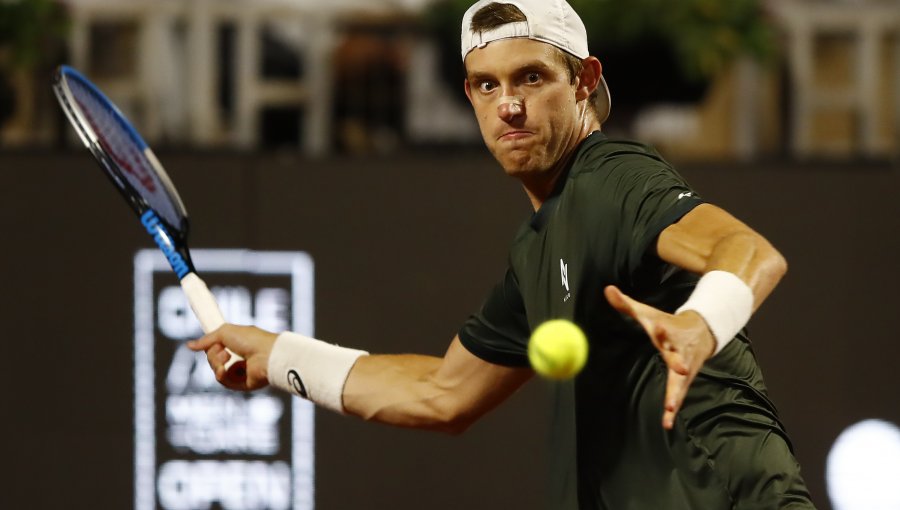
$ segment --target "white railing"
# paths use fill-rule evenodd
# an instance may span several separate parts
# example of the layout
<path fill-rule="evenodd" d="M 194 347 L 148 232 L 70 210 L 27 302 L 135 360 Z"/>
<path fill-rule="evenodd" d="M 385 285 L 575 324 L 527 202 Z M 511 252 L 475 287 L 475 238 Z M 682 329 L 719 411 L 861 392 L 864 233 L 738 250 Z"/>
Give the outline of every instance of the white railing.
<path fill-rule="evenodd" d="M 92 56 L 102 52 L 102 48 L 91 48 L 91 29 L 99 23 L 129 23 L 137 27 L 136 50 L 131 74 L 112 77 L 96 77 L 98 84 L 128 113 L 141 116 L 138 121 L 147 140 L 167 139 L 197 146 L 225 145 L 247 148 L 257 146 L 260 134 L 259 120 L 262 109 L 272 106 L 303 108 L 300 146 L 311 155 L 329 152 L 333 102 L 332 53 L 337 43 L 337 22 L 341 16 L 392 13 L 421 8 L 429 0 L 396 0 L 388 1 L 356 0 L 160 0 L 69 0 L 72 22 L 70 45 L 72 66 L 90 70 Z M 304 72 L 298 79 L 278 79 L 263 76 L 261 70 L 261 31 L 266 27 L 278 28 L 302 60 Z M 228 118 L 216 99 L 219 70 L 217 47 L 218 28 L 225 23 L 235 27 L 234 72 L 230 78 L 234 94 L 234 106 Z"/>
<path fill-rule="evenodd" d="M 773 0 L 769 2 L 789 40 L 787 48 L 791 87 L 791 114 L 790 143 L 793 154 L 802 158 L 850 151 L 868 157 L 884 157 L 894 151 L 900 154 L 900 2 L 892 0 L 854 1 Z M 820 42 L 825 35 L 848 35 L 853 45 L 851 56 L 851 81 L 847 84 L 824 83 L 816 77 L 822 67 L 832 65 L 817 55 Z M 836 111 L 851 113 L 856 120 L 854 140 L 848 140 L 844 147 L 816 143 L 814 132 L 819 114 Z M 893 41 L 894 62 L 884 66 L 883 49 L 889 41 Z M 885 108 L 884 95 L 892 95 L 893 109 Z M 893 131 L 893 141 L 884 135 L 886 131 Z M 889 93 L 885 94 L 881 88 L 888 82 Z M 885 124 L 890 126 L 889 130 L 882 129 Z"/>

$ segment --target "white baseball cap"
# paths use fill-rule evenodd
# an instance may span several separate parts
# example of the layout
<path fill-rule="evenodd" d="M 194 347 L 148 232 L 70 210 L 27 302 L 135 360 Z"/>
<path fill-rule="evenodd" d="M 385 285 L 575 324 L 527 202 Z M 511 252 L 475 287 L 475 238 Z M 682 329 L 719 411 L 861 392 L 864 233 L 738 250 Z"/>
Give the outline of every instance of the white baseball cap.
<path fill-rule="evenodd" d="M 590 54 L 588 49 L 586 28 L 582 20 L 566 0 L 479 0 L 468 9 L 463 18 L 461 32 L 461 55 L 463 60 L 474 48 L 482 48 L 493 41 L 511 38 L 526 38 L 552 45 L 580 59 L 587 58 Z M 478 32 L 472 30 L 471 25 L 474 14 L 484 7 L 493 3 L 512 4 L 524 14 L 526 21 L 504 24 L 494 29 Z M 600 123 L 605 121 L 609 114 L 611 103 L 608 86 L 601 74 L 599 98 Z"/>

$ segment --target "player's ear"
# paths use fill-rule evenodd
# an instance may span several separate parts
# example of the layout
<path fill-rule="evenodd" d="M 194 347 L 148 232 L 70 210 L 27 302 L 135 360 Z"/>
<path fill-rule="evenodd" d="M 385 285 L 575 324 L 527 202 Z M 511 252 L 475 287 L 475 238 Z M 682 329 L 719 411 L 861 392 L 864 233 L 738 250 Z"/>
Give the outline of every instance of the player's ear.
<path fill-rule="evenodd" d="M 600 82 L 600 78 L 602 74 L 602 66 L 599 60 L 595 57 L 589 56 L 582 61 L 583 67 L 581 72 L 578 77 L 576 93 L 576 100 L 580 101 L 588 98 L 597 88 Z"/>
<path fill-rule="evenodd" d="M 470 84 L 469 80 L 466 78 L 464 80 L 464 85 L 465 93 L 471 104 L 472 100 Z"/>

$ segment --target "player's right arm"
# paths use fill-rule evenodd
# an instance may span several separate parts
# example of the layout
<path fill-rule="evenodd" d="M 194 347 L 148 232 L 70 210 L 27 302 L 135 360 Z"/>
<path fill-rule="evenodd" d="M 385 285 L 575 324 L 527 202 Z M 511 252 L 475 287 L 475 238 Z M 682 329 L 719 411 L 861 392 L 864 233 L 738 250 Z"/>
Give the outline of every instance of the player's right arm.
<path fill-rule="evenodd" d="M 343 392 L 343 401 L 345 412 L 373 421 L 404 427 L 428 429 L 459 434 L 482 416 L 497 406 L 526 382 L 533 374 L 532 369 L 507 367 L 486 362 L 469 352 L 456 336 L 442 358 L 416 355 L 372 355 L 360 357 L 349 374 Z"/>
<path fill-rule="evenodd" d="M 340 405 L 343 412 L 368 420 L 403 427 L 426 429 L 460 434 L 479 418 L 497 406 L 526 382 L 533 374 L 532 369 L 507 367 L 486 362 L 469 352 L 456 336 L 443 357 L 408 354 L 392 355 L 364 355 L 357 357 L 343 382 Z M 265 386 L 269 381 L 270 356 L 277 339 L 276 335 L 254 327 L 227 325 L 187 345 L 194 351 L 204 350 L 218 380 L 227 387 L 239 390 L 254 390 Z M 228 357 L 225 346 L 247 359 L 246 379 L 231 379 L 232 375 L 223 368 Z M 306 380 L 307 385 L 317 382 Z"/>

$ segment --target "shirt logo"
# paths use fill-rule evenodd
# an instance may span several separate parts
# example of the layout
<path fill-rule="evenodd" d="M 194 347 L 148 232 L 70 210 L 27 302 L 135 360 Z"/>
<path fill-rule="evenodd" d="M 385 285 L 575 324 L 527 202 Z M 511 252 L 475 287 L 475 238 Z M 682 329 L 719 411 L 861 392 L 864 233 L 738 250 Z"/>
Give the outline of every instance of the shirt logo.
<path fill-rule="evenodd" d="M 680 200 L 683 198 L 692 196 L 692 192 L 683 192 L 678 195 L 677 199 Z"/>
<path fill-rule="evenodd" d="M 560 265 L 562 285 L 564 286 L 567 292 L 570 290 L 569 287 L 567 271 L 567 265 L 562 258 L 560 260 Z"/>

